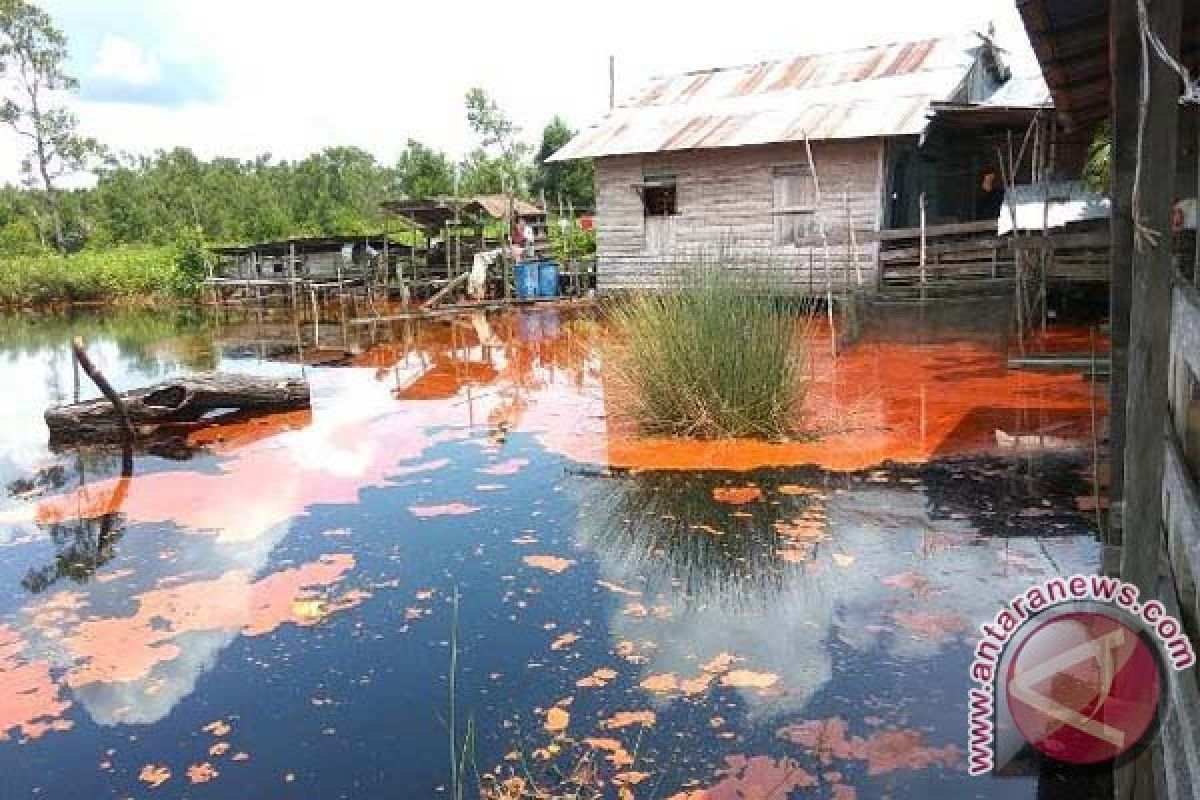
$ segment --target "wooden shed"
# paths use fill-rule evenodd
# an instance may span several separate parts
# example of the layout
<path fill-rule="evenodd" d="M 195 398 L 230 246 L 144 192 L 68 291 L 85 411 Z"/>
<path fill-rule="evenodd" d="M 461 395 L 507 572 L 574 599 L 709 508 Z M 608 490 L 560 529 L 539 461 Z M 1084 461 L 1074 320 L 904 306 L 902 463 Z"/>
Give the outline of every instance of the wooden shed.
<path fill-rule="evenodd" d="M 597 125 L 581 132 L 550 160 L 594 159 L 596 164 L 598 281 L 602 291 L 661 286 L 680 264 L 709 258 L 770 268 L 781 283 L 803 293 L 848 283 L 876 284 L 882 232 L 919 226 L 920 198 L 924 194 L 929 233 L 981 233 L 995 238 L 998 178 L 996 137 L 1011 129 L 1023 134 L 1036 115 L 1049 109 L 1049 95 L 1040 75 L 1014 77 L 988 34 L 969 34 L 693 72 L 656 79 Z M 992 191 L 981 188 L 988 173 L 997 175 Z M 991 110 L 991 115 L 965 116 L 973 109 Z"/>
<path fill-rule="evenodd" d="M 244 281 L 249 280 L 286 282 L 290 280 L 324 282 L 349 282 L 362 279 L 374 263 L 386 256 L 394 256 L 406 248 L 387 236 L 380 234 L 297 238 L 235 246 L 215 247 L 210 251 L 219 258 L 211 277 L 216 280 Z"/>

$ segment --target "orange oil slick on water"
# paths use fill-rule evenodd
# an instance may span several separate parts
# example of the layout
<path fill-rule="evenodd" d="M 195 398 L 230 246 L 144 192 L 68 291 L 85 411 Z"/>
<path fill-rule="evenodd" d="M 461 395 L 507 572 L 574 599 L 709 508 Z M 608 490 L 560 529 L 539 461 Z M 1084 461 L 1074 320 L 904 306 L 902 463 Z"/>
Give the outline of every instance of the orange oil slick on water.
<path fill-rule="evenodd" d="M 746 469 L 807 464 L 844 472 L 865 469 L 886 461 L 921 463 L 941 457 L 1035 449 L 1083 449 L 1092 435 L 1093 402 L 1096 424 L 1104 424 L 1105 398 L 1078 373 L 1010 369 L 1001 342 L 969 339 L 930 342 L 866 341 L 848 347 L 832 359 L 827 336 L 812 330 L 807 346 L 809 379 L 795 422 L 801 434 L 790 441 L 706 441 L 642 436 L 623 414 L 621 398 L 603 361 L 611 354 L 603 324 L 546 311 L 475 320 L 475 325 L 434 324 L 402 348 L 393 343 L 372 346 L 353 360 L 364 367 L 334 368 L 313 373 L 315 410 L 207 426 L 189 434 L 190 443 L 215 450 L 222 456 L 217 472 L 179 470 L 139 476 L 124 485 L 97 483 L 82 491 L 43 500 L 35 520 L 48 523 L 121 511 L 130 522 L 174 523 L 188 532 L 214 532 L 226 541 L 247 541 L 319 503 L 356 502 L 359 491 L 412 471 L 411 462 L 439 441 L 486 433 L 494 450 L 514 431 L 531 434 L 548 450 L 580 462 L 635 469 Z M 1063 326 L 1033 343 L 1044 352 L 1074 352 L 1093 339 L 1088 329 Z M 509 475 L 525 464 L 510 458 L 481 471 Z M 747 501 L 752 493 L 728 490 L 726 502 Z"/>
<path fill-rule="evenodd" d="M 62 715 L 71 705 L 71 701 L 60 698 L 60 687 L 52 680 L 49 664 L 43 661 L 24 661 L 21 657 L 26 645 L 16 631 L 0 623 L 0 741 L 9 740 L 14 733 L 34 740 L 50 730 L 63 730 L 71 727 L 71 721 L 62 719 Z"/>
<path fill-rule="evenodd" d="M 354 558 L 346 554 L 335 554 L 254 580 L 244 571 L 234 570 L 214 579 L 194 581 L 173 587 L 154 589 L 133 597 L 138 609 L 129 617 L 85 618 L 66 631 L 63 641 L 73 658 L 74 666 L 66 673 L 65 682 L 74 689 L 92 683 L 128 682 L 144 678 L 156 665 L 173 660 L 183 652 L 175 640 L 185 633 L 203 631 L 228 631 L 248 636 L 266 635 L 285 624 L 314 625 L 328 614 L 354 606 L 364 598 L 359 592 L 336 601 L 319 600 L 320 593 L 337 584 L 354 565 Z"/>
<path fill-rule="evenodd" d="M 286 523 L 315 502 L 348 503 L 356 501 L 361 488 L 381 485 L 389 478 L 446 465 L 444 461 L 404 466 L 402 462 L 419 458 L 426 449 L 449 435 L 428 435 L 402 417 L 358 421 L 331 429 L 323 440 L 281 438 L 300 417 L 292 416 L 274 436 L 255 441 L 256 435 L 241 438 L 248 443 L 218 448 L 225 457 L 216 472 L 178 470 L 96 482 L 70 493 L 45 498 L 36 508 L 35 522 L 46 525 L 79 518 L 92 519 L 120 511 L 130 523 L 173 523 L 188 533 L 213 533 L 226 542 L 250 541 Z M 339 461 L 332 460 L 322 446 L 330 439 L 346 445 Z M 237 439 L 241 436 L 236 428 L 230 435 Z"/>
<path fill-rule="evenodd" d="M 1004 352 L 975 341 L 924 344 L 879 342 L 856 345 L 835 358 L 820 355 L 818 342 L 812 342 L 811 374 L 797 424 L 805 440 L 780 443 L 748 440 L 708 441 L 640 437 L 625 431 L 608 435 L 605 449 L 609 465 L 639 469 L 714 469 L 747 470 L 759 467 L 810 464 L 837 471 L 861 470 L 888 461 L 922 463 L 940 457 L 1003 452 L 1017 436 L 1022 444 L 1037 446 L 1034 436 L 1051 448 L 1083 446 L 1091 435 L 1093 401 L 1090 385 L 1077 373 L 1050 373 L 1008 368 Z M 1096 415 L 1101 420 L 1106 408 L 1102 392 L 1095 399 Z"/>

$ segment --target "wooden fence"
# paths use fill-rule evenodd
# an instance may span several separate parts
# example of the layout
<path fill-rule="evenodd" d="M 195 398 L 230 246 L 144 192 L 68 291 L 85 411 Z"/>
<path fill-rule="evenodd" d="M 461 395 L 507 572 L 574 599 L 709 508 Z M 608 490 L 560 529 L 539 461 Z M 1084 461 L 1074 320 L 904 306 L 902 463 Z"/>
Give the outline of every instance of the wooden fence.
<path fill-rule="evenodd" d="M 1015 237 L 998 235 L 995 221 L 929 226 L 923 233 L 919 228 L 881 231 L 878 235 L 879 249 L 878 291 L 881 296 L 898 300 L 970 295 L 1010 293 L 1015 278 L 1016 254 L 1048 252 L 1046 280 L 1051 283 L 1108 281 L 1108 228 L 1078 232 L 1053 232 Z"/>

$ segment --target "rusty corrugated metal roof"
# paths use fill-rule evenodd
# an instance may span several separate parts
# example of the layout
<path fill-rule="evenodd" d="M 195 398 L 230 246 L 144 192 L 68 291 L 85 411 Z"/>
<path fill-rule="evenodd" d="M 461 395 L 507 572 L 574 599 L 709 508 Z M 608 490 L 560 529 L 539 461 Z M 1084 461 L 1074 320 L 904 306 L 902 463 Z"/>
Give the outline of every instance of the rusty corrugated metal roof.
<path fill-rule="evenodd" d="M 629 102 L 616 108 L 599 124 L 581 132 L 549 160 L 556 161 L 613 155 L 738 146 L 804 140 L 846 139 L 924 133 L 930 103 L 968 99 L 961 96 L 966 79 L 978 60 L 981 38 L 972 35 L 885 45 L 833 53 L 802 55 L 789 59 L 684 74 L 655 79 Z"/>

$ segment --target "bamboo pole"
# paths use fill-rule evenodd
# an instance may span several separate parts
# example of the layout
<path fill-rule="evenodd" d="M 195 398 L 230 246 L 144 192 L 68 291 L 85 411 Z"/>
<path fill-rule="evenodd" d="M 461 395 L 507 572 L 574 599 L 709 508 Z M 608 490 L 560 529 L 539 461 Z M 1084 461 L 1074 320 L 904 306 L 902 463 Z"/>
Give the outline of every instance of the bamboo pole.
<path fill-rule="evenodd" d="M 921 192 L 919 199 L 919 218 L 920 228 L 919 251 L 919 267 L 920 301 L 923 307 L 926 301 L 927 290 L 926 286 L 927 278 L 926 272 L 927 258 L 927 243 L 926 196 L 925 192 Z"/>
<path fill-rule="evenodd" d="M 831 355 L 837 357 L 837 334 L 833 306 L 831 253 L 821 213 L 822 207 L 822 195 L 818 171 L 817 171 L 809 137 L 806 132 L 804 139 L 809 167 L 813 180 L 815 200 L 815 215 L 819 234 L 823 243 L 824 266 L 826 281 L 826 291 L 827 317 L 830 330 Z"/>
<path fill-rule="evenodd" d="M 850 285 L 849 274 L 851 260 L 856 261 L 851 243 L 852 231 L 852 222 L 850 211 L 848 191 L 843 190 L 843 202 L 846 218 L 847 233 L 846 240 L 846 256 L 843 266 L 843 284 L 842 289 L 844 293 L 848 293 Z"/>
<path fill-rule="evenodd" d="M 1005 190 L 1005 206 L 1009 210 L 1012 227 L 1012 236 L 1015 241 L 1020 238 L 1014 195 L 1015 183 L 1012 144 L 1012 134 L 1010 130 L 1007 135 L 1008 151 L 1007 162 L 997 146 L 998 161 Z M 1022 248 L 1013 247 L 1014 271 L 1014 298 L 1017 321 L 1017 330 L 1018 350 L 1021 355 L 1025 355 L 1025 310 Z"/>

